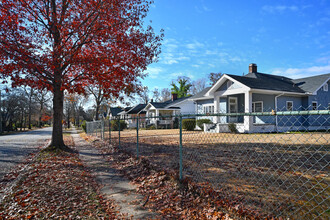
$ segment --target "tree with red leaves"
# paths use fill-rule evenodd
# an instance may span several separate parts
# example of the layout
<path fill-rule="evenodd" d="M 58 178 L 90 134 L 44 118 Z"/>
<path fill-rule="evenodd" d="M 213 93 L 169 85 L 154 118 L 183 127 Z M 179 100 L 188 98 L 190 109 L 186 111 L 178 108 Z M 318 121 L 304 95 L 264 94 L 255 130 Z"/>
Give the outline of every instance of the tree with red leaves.
<path fill-rule="evenodd" d="M 146 16 L 150 5 L 153 1 L 145 0 L 15 0 L 1 0 L 0 5 L 0 74 L 3 80 L 10 79 L 13 87 L 23 85 L 28 85 L 37 89 L 47 89 L 53 93 L 53 128 L 51 145 L 53 148 L 66 149 L 63 140 L 62 128 L 64 91 L 71 93 L 84 93 L 86 86 L 100 84 L 105 90 L 105 95 L 116 96 L 123 92 L 134 92 L 136 88 L 140 87 L 140 79 L 144 77 L 147 65 L 155 61 L 160 52 L 160 44 L 164 34 L 156 35 L 151 27 L 144 27 L 143 20 Z"/>

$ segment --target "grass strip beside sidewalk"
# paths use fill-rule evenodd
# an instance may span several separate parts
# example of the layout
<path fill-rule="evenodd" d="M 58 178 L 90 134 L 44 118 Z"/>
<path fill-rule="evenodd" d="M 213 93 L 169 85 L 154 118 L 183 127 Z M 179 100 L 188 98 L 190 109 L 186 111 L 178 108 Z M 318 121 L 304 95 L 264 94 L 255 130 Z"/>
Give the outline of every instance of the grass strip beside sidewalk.
<path fill-rule="evenodd" d="M 25 219 L 40 218 L 45 219 L 49 218 L 56 219 L 77 219 L 81 218 L 88 219 L 115 219 L 115 214 L 114 207 L 112 203 L 105 200 L 98 192 L 99 186 L 92 175 L 83 165 L 77 153 L 59 152 L 48 152 L 42 151 L 29 159 L 27 167 L 21 174 L 21 178 L 18 182 L 6 196 L 0 206 L 0 219 Z M 74 149 L 74 144 L 71 136 L 65 136 L 65 144 Z"/>

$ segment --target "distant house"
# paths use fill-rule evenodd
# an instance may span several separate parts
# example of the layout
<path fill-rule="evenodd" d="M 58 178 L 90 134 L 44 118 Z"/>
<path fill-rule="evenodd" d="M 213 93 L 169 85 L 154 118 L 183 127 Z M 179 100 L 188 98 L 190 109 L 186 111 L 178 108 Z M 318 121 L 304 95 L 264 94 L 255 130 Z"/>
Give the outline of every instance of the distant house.
<path fill-rule="evenodd" d="M 118 116 L 118 112 L 119 113 L 123 111 L 122 108 L 118 107 L 110 107 L 110 113 L 109 114 L 110 118 L 113 118 Z"/>
<path fill-rule="evenodd" d="M 267 74 L 258 72 L 256 64 L 249 64 L 249 74 L 242 76 L 225 74 L 211 87 L 209 87 L 189 99 L 195 102 L 196 113 L 200 114 L 215 113 L 233 113 L 256 112 L 284 111 L 307 110 L 321 110 L 330 109 L 330 94 L 329 87 L 330 73 L 326 74 L 298 79 L 291 79 L 287 77 Z M 319 117 L 313 116 L 298 116 L 294 117 L 284 116 L 227 116 L 215 117 L 207 116 L 215 124 L 203 127 L 208 131 L 219 132 L 228 131 L 228 123 L 234 123 L 239 132 L 264 132 L 281 131 L 305 129 L 330 129 L 330 120 L 325 120 Z"/>
<path fill-rule="evenodd" d="M 142 110 L 146 107 L 147 104 L 139 104 L 129 109 L 126 113 L 126 114 L 128 117 L 127 122 L 128 124 L 128 128 L 135 128 L 137 125 L 137 121 L 136 117 L 141 117 L 140 121 L 139 122 L 141 123 L 140 126 L 144 125 L 145 119 L 144 117 L 146 116 L 146 111 Z"/>
<path fill-rule="evenodd" d="M 127 113 L 132 107 L 126 107 L 122 109 L 122 111 L 117 114 L 117 118 L 118 117 L 123 120 L 127 120 L 128 116 L 129 117 Z"/>
<path fill-rule="evenodd" d="M 154 124 L 156 127 L 161 126 L 172 126 L 175 119 L 175 117 L 171 117 L 181 114 L 193 114 L 195 111 L 195 107 L 194 102 L 190 99 L 190 95 L 189 97 L 177 98 L 177 94 L 172 94 L 172 98 L 171 99 L 164 102 L 152 102 L 154 101 L 149 102 L 143 110 L 146 111 L 146 117 L 156 117 L 154 118 L 149 118 L 147 122 L 149 124 Z"/>

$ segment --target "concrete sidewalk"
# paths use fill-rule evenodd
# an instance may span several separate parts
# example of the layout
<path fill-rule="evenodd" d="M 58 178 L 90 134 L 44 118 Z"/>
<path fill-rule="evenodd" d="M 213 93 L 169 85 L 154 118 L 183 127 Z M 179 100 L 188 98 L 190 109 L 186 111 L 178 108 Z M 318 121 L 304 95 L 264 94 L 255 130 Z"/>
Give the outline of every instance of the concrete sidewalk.
<path fill-rule="evenodd" d="M 109 166 L 109 162 L 104 158 L 103 154 L 82 138 L 73 127 L 71 135 L 72 135 L 75 145 L 79 153 L 79 156 L 86 166 L 91 169 L 91 170 L 96 177 L 96 180 L 103 186 L 101 189 L 101 193 L 105 195 L 106 198 L 114 200 L 118 207 L 118 211 L 123 214 L 127 214 L 127 217 L 134 219 L 151 219 L 156 218 L 157 214 L 149 211 L 141 206 L 145 203 L 144 198 L 142 195 L 136 193 L 136 187 L 130 183 L 130 181 L 114 169 Z"/>

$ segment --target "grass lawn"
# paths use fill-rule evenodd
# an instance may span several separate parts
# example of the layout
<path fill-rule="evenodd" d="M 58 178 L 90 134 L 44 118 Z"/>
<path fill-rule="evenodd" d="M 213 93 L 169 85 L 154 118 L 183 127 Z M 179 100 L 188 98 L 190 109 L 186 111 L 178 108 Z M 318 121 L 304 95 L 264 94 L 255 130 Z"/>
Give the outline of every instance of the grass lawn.
<path fill-rule="evenodd" d="M 329 199 L 330 191 L 329 163 L 330 163 L 330 133 L 313 132 L 265 134 L 206 133 L 199 131 L 184 131 L 182 139 L 183 147 L 183 171 L 184 177 L 188 177 L 199 183 L 205 182 L 212 184 L 214 188 L 220 191 L 229 199 L 240 199 L 244 204 L 253 209 L 278 215 L 300 218 L 303 216 L 308 219 L 319 215 L 325 217 L 326 211 L 330 205 Z M 139 130 L 139 154 L 159 167 L 170 170 L 179 170 L 179 129 L 169 129 L 167 130 Z M 136 155 L 136 130 L 125 130 L 120 133 L 121 139 L 121 149 Z M 111 132 L 112 144 L 118 144 L 118 132 Z M 108 131 L 106 132 L 106 141 L 109 137 Z"/>

